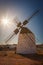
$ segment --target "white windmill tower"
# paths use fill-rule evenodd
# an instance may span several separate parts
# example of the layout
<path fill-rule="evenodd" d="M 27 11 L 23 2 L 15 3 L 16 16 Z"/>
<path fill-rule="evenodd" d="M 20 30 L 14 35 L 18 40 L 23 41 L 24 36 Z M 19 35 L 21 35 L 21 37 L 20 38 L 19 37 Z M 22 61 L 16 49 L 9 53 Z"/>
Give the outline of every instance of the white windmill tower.
<path fill-rule="evenodd" d="M 25 54 L 29 54 L 36 53 L 36 49 L 35 40 L 35 36 L 32 31 L 31 31 L 27 28 L 25 26 L 33 16 L 39 12 L 39 10 L 37 10 L 31 17 L 23 22 L 24 23 L 19 22 L 17 25 L 17 29 L 14 30 L 13 32 L 14 32 L 5 42 L 7 43 L 13 36 L 18 34 L 19 33 L 19 37 L 17 46 L 16 53 Z M 20 31 L 20 33 L 18 32 Z"/>

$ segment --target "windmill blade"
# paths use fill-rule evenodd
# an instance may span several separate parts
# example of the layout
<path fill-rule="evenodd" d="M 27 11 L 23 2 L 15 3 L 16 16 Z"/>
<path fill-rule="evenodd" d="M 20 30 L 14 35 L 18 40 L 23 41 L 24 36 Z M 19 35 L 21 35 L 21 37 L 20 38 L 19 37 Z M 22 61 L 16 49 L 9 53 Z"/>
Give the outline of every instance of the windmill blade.
<path fill-rule="evenodd" d="M 33 13 L 31 17 L 27 19 L 28 21 L 37 14 L 40 10 L 39 8 L 37 11 Z"/>
<path fill-rule="evenodd" d="M 21 23 L 17 17 L 16 17 L 12 19 L 13 23 L 17 23 L 16 24 L 18 28 L 21 24 Z"/>
<path fill-rule="evenodd" d="M 31 15 L 28 19 L 23 22 L 23 25 L 27 25 L 25 24 L 29 23 L 30 19 L 34 17 L 40 10 L 41 9 L 38 10 Z"/>
<path fill-rule="evenodd" d="M 6 43 L 16 34 L 14 33 L 12 34 L 10 34 L 6 39 L 5 43 Z"/>
<path fill-rule="evenodd" d="M 10 34 L 6 39 L 5 43 L 7 43 L 13 36 L 18 34 L 20 28 L 16 29 L 13 31 L 13 34 Z M 12 19 L 16 21 L 17 25 L 18 28 L 21 24 L 22 23 L 18 23 L 15 19 Z"/>
<path fill-rule="evenodd" d="M 19 20 L 19 22 L 15 20 L 15 22 L 17 25 L 17 27 L 20 27 L 21 23 Z"/>
<path fill-rule="evenodd" d="M 15 23 L 18 24 L 18 20 L 19 21 L 17 17 L 15 17 L 15 19 L 14 17 L 12 21 Z M 15 21 L 16 22 L 14 22 L 14 21 Z"/>
<path fill-rule="evenodd" d="M 15 29 L 13 32 L 13 34 L 10 34 L 7 38 L 5 42 L 6 43 L 15 35 L 17 35 L 19 31 L 19 29 Z"/>

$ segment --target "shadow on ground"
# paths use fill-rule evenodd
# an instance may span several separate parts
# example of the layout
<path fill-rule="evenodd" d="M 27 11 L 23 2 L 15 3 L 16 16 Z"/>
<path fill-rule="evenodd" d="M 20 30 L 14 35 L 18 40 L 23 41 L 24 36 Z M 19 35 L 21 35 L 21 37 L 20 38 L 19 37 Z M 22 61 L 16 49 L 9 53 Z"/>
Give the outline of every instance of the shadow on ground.
<path fill-rule="evenodd" d="M 33 60 L 42 61 L 43 61 L 43 55 L 39 54 L 19 54 L 22 55 L 22 56 Z"/>

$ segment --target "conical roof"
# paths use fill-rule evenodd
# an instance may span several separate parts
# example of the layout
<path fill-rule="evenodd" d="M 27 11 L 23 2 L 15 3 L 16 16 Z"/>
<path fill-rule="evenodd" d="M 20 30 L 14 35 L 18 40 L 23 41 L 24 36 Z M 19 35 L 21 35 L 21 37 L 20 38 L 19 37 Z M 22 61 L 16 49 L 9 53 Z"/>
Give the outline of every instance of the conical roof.
<path fill-rule="evenodd" d="M 22 27 L 21 31 L 19 32 L 23 34 L 24 33 L 32 33 L 28 28 L 24 27 Z"/>

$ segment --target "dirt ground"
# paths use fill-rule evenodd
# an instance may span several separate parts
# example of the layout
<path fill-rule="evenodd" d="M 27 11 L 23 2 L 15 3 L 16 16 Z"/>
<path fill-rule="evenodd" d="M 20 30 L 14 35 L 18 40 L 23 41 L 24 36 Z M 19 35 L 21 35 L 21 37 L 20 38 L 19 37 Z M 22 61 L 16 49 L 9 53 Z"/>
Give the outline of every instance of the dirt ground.
<path fill-rule="evenodd" d="M 43 54 L 31 54 L 25 55 L 15 54 L 15 52 L 13 51 L 0 51 L 0 65 L 43 65 Z"/>

